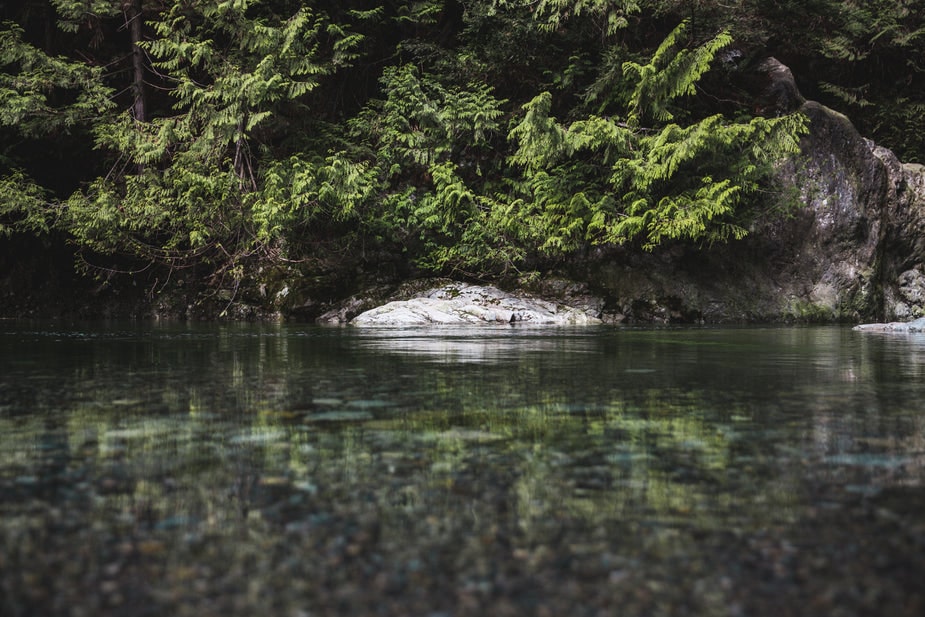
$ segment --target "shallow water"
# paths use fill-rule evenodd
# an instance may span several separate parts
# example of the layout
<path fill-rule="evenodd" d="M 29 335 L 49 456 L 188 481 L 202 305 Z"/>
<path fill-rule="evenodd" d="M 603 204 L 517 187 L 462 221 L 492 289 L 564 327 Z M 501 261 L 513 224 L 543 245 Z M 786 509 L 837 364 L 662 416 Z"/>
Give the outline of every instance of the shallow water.
<path fill-rule="evenodd" d="M 243 615 L 925 615 L 925 335 L 860 334 L 846 328 L 540 329 L 521 328 L 377 330 L 279 325 L 111 325 L 98 328 L 0 321 L 0 615 Z"/>

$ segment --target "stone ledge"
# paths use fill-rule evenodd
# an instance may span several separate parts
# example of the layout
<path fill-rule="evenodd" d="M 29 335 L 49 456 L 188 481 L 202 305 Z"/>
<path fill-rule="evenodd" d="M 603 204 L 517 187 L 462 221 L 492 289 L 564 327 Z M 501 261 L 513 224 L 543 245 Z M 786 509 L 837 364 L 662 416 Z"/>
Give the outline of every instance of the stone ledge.
<path fill-rule="evenodd" d="M 451 283 L 427 290 L 415 298 L 390 302 L 357 315 L 350 323 L 357 326 L 457 325 L 470 324 L 478 325 L 501 324 L 555 325 L 588 325 L 602 323 L 600 317 L 585 309 L 567 306 L 521 293 L 507 293 L 495 287 L 471 285 L 463 283 Z"/>

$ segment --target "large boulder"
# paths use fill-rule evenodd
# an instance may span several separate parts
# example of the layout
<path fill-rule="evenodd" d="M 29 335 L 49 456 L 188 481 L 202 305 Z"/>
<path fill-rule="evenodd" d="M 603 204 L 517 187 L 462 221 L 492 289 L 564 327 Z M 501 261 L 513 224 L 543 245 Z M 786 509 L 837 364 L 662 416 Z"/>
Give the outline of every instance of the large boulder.
<path fill-rule="evenodd" d="M 789 68 L 774 57 L 768 57 L 758 63 L 755 71 L 750 73 L 758 78 L 757 88 L 752 86 L 758 93 L 756 97 L 754 107 L 758 113 L 767 116 L 779 116 L 791 113 L 797 110 L 805 101 L 796 84 L 793 74 Z"/>
<path fill-rule="evenodd" d="M 925 315 L 925 167 L 918 164 L 901 163 L 891 151 L 875 146 L 874 151 L 883 164 L 887 172 L 887 193 L 882 205 L 880 234 L 878 249 L 878 274 L 881 286 L 882 306 L 880 313 L 885 320 L 905 320 Z"/>
<path fill-rule="evenodd" d="M 847 117 L 810 100 L 799 107 L 809 120 L 809 132 L 802 141 L 802 153 L 778 166 L 779 191 L 800 203 L 788 216 L 770 213 L 754 226 L 745 240 L 707 249 L 685 245 L 665 246 L 648 255 L 620 249 L 602 259 L 592 275 L 592 282 L 613 297 L 612 304 L 630 320 L 731 322 L 754 321 L 843 321 L 902 320 L 925 314 L 925 167 L 900 163 L 893 153 L 862 137 Z"/>

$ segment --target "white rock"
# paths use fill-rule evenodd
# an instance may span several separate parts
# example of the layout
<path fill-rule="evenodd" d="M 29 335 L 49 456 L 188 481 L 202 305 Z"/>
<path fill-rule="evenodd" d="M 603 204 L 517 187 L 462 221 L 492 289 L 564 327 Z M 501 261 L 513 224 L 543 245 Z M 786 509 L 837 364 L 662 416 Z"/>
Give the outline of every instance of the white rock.
<path fill-rule="evenodd" d="M 444 285 L 424 292 L 418 297 L 407 300 L 394 301 L 360 314 L 350 322 L 358 326 L 458 325 L 465 324 L 494 324 L 517 323 L 544 325 L 581 325 L 601 323 L 599 317 L 579 308 L 563 306 L 538 298 L 517 294 L 508 294 L 495 287 L 460 284 Z"/>

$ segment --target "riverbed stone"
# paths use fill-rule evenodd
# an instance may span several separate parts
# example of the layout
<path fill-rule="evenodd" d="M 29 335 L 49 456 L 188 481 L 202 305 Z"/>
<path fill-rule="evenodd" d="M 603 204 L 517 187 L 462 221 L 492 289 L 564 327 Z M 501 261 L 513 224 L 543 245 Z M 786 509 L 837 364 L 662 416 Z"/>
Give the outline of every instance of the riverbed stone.
<path fill-rule="evenodd" d="M 413 298 L 392 301 L 358 315 L 349 323 L 358 326 L 462 325 L 519 324 L 542 325 L 584 325 L 601 323 L 600 315 L 587 306 L 579 307 L 570 306 L 520 292 L 510 293 L 493 286 L 472 285 L 464 283 L 448 283 L 427 290 Z"/>

